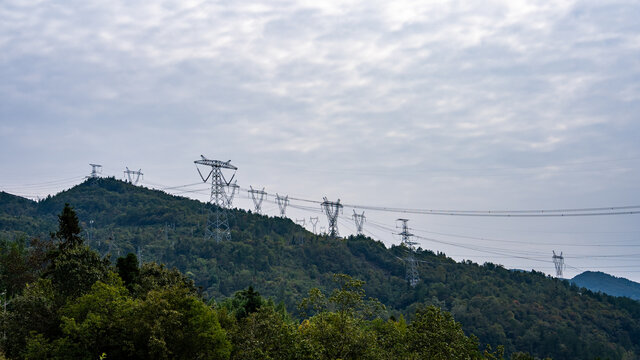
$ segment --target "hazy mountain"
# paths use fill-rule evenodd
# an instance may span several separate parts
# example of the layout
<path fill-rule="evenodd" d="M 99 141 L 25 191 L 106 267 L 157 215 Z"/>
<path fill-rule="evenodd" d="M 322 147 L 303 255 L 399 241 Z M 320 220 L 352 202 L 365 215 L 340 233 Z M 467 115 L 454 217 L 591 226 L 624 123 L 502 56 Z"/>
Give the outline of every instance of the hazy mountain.
<path fill-rule="evenodd" d="M 615 296 L 623 296 L 631 298 L 631 299 L 640 300 L 640 283 L 635 282 L 624 278 L 617 277 L 601 272 L 586 271 L 574 277 L 571 282 L 581 287 L 583 287 L 595 292 L 600 292 Z"/>

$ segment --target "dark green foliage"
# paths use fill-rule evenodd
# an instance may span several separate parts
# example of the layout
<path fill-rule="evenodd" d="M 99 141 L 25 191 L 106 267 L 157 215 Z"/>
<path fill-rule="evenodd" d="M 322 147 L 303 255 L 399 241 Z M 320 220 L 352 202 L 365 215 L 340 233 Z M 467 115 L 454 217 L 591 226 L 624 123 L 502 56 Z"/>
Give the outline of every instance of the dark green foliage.
<path fill-rule="evenodd" d="M 70 204 L 66 203 L 61 214 L 58 217 L 58 230 L 55 234 L 55 237 L 60 240 L 60 249 L 63 250 L 82 245 L 82 240 L 79 235 L 81 231 L 78 218 L 76 214 L 69 205 Z"/>
<path fill-rule="evenodd" d="M 37 239 L 33 239 L 28 246 L 24 239 L 20 239 L 15 241 L 9 241 L 5 239 L 0 239 L 0 292 L 4 293 L 6 290 L 6 295 L 11 298 L 18 294 L 24 287 L 27 283 L 35 281 L 44 269 L 48 261 L 47 257 L 52 248 L 52 241 L 41 241 Z"/>
<path fill-rule="evenodd" d="M 421 358 L 426 358 L 436 360 L 449 360 L 460 359 L 479 358 L 478 349 L 478 342 L 476 338 L 470 338 L 466 337 L 460 324 L 454 321 L 450 313 L 444 312 L 439 308 L 431 306 L 417 310 L 414 318 L 408 328 L 407 334 L 408 351 L 417 354 Z"/>
<path fill-rule="evenodd" d="M 140 271 L 138 264 L 138 260 L 135 254 L 129 253 L 126 257 L 122 257 L 117 259 L 116 266 L 120 278 L 124 281 L 125 287 L 126 285 L 130 290 L 134 285 L 139 283 Z"/>
<path fill-rule="evenodd" d="M 9 306 L 9 312 L 3 313 L 2 322 L 4 329 L 9 336 L 3 342 L 2 347 L 5 353 L 11 358 L 17 358 L 24 353 L 27 339 L 32 332 L 41 334 L 46 337 L 54 337 L 58 335 L 59 331 L 57 311 L 63 304 L 63 302 L 48 279 L 40 279 L 35 282 L 27 285 L 23 290 L 21 294 L 13 298 Z"/>
<path fill-rule="evenodd" d="M 51 279 L 53 285 L 62 296 L 69 297 L 76 297 L 88 291 L 95 282 L 104 279 L 109 272 L 110 263 L 108 259 L 103 259 L 95 252 L 88 247 L 81 245 L 77 245 L 55 253 L 50 265 L 45 274 L 46 277 Z"/>
<path fill-rule="evenodd" d="M 239 291 L 234 294 L 233 298 L 228 299 L 220 305 L 227 310 L 227 311 L 235 316 L 237 320 L 241 320 L 260 309 L 266 302 L 260 295 L 259 293 L 254 290 L 252 286 L 249 286 L 248 289 Z"/>

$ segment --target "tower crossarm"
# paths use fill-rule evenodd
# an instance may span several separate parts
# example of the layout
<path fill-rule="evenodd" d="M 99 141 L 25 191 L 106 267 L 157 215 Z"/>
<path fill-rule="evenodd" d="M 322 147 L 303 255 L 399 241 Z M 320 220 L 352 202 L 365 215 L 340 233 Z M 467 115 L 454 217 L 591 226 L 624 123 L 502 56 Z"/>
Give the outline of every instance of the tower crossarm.
<path fill-rule="evenodd" d="M 200 160 L 195 160 L 194 163 L 197 164 L 214 167 L 221 168 L 236 170 L 238 169 L 238 168 L 230 164 L 231 159 L 225 162 L 218 160 L 207 159 L 207 158 L 202 155 L 201 154 L 202 159 Z"/>

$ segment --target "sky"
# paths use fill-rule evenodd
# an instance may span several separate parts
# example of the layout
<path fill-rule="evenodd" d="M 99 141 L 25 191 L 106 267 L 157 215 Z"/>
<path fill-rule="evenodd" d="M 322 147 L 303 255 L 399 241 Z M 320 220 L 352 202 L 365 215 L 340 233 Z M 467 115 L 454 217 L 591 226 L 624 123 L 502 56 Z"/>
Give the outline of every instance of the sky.
<path fill-rule="evenodd" d="M 0 190 L 35 199 L 79 184 L 90 171 L 89 163 L 103 164 L 103 175 L 122 178 L 125 167 L 145 173 L 141 185 L 158 188 L 195 184 L 200 180 L 193 161 L 203 155 L 235 164 L 238 185 L 320 202 L 324 196 L 348 205 L 338 227 L 342 236 L 353 232 L 352 211 L 366 212 L 365 233 L 389 245 L 401 242 L 394 232 L 397 217 L 406 217 L 420 247 L 443 252 L 457 260 L 488 261 L 519 269 L 535 269 L 553 275 L 552 250 L 564 252 L 567 278 L 589 269 L 640 281 L 640 214 L 551 218 L 501 218 L 425 215 L 363 210 L 359 206 L 430 209 L 484 210 L 561 209 L 640 205 L 640 4 L 636 1 L 358 1 L 80 1 L 2 0 L 0 10 Z M 314 209 L 289 208 L 286 214 L 294 220 L 320 216 L 319 227 L 328 225 L 316 203 L 291 202 Z M 207 201 L 207 184 L 166 191 Z M 236 196 L 235 206 L 250 209 L 252 204 L 245 190 Z M 277 216 L 277 205 L 265 201 L 263 213 Z"/>

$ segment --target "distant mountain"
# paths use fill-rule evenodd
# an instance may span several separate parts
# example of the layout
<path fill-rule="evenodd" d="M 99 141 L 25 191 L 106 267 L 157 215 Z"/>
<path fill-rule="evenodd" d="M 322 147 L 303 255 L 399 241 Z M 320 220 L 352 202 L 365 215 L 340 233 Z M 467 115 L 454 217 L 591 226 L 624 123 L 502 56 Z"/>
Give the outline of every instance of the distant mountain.
<path fill-rule="evenodd" d="M 457 262 L 441 253 L 419 248 L 415 257 L 420 280 L 414 288 L 407 286 L 403 258 L 407 249 L 402 246 L 385 247 L 383 243 L 363 236 L 336 239 L 312 234 L 289 219 L 262 215 L 239 209 L 230 210 L 231 241 L 216 242 L 204 238 L 204 203 L 112 179 L 102 178 L 88 180 L 68 190 L 38 202 L 0 192 L 0 254 L 5 241 L 25 241 L 34 236 L 45 238 L 57 228 L 57 216 L 67 202 L 76 210 L 84 230 L 83 235 L 89 245 L 102 254 L 112 253 L 112 259 L 135 251 L 146 261 L 156 261 L 178 269 L 193 279 L 206 298 L 220 301 L 251 285 L 264 296 L 283 302 L 293 315 L 297 314 L 296 306 L 312 287 L 318 287 L 327 292 L 332 286 L 332 273 L 344 273 L 366 282 L 366 294 L 377 298 L 387 307 L 389 315 L 410 317 L 418 306 L 436 305 L 452 313 L 467 334 L 475 334 L 483 344 L 504 345 L 508 354 L 518 351 L 528 352 L 540 358 L 567 359 L 636 359 L 640 354 L 640 301 L 581 290 L 577 285 L 534 271 L 512 271 L 491 263 Z"/>
<path fill-rule="evenodd" d="M 631 298 L 631 299 L 640 300 L 640 283 L 639 283 L 623 278 L 616 277 L 602 272 L 598 272 L 586 271 L 574 277 L 571 281 L 573 283 L 580 287 L 586 288 L 594 292 L 600 292 L 615 296 L 623 296 Z"/>

